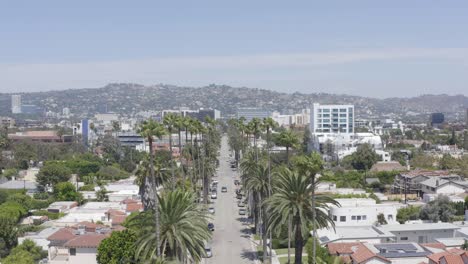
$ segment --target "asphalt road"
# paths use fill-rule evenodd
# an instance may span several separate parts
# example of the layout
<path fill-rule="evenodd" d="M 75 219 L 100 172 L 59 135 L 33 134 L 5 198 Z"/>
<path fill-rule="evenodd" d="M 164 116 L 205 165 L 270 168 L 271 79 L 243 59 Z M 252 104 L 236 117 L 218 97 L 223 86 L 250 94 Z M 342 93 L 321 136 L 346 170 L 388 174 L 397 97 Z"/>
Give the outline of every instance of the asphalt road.
<path fill-rule="evenodd" d="M 234 179 L 238 179 L 238 174 L 230 168 L 230 164 L 229 149 L 227 142 L 227 137 L 223 137 L 220 153 L 220 164 L 217 174 L 214 180 L 218 180 L 218 192 L 217 199 L 214 200 L 215 213 L 213 221 L 215 228 L 213 235 L 213 239 L 211 243 L 213 255 L 211 258 L 205 259 L 201 263 L 212 264 L 235 264 L 254 263 L 254 259 L 255 255 L 252 248 L 250 237 L 250 233 L 247 224 L 247 219 L 243 216 L 239 216 L 235 191 Z M 220 192 L 223 186 L 227 187 L 227 193 Z"/>

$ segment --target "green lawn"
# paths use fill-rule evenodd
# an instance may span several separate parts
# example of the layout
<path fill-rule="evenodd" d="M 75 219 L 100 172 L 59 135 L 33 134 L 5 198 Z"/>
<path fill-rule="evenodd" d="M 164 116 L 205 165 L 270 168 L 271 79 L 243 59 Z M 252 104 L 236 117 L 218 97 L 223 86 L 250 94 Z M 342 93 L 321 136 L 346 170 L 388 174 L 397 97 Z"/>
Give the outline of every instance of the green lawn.
<path fill-rule="evenodd" d="M 287 248 L 282 248 L 278 249 L 274 249 L 277 255 L 287 254 L 288 250 Z M 294 254 L 294 248 L 289 249 L 291 250 L 291 254 Z"/>
<path fill-rule="evenodd" d="M 280 256 L 279 261 L 281 264 L 285 264 L 287 263 L 287 259 L 289 258 L 286 257 L 281 257 Z M 307 256 L 306 256 L 302 258 L 302 263 L 307 263 Z M 294 255 L 291 255 L 291 264 L 294 263 Z"/>

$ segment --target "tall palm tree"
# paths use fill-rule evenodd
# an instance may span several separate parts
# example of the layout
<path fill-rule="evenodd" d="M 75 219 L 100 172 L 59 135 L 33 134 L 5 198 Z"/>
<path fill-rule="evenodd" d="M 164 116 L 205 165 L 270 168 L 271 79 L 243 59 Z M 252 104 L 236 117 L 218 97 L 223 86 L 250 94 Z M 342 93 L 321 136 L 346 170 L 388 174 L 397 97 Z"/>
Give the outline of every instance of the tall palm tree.
<path fill-rule="evenodd" d="M 302 253 L 306 235 L 308 232 L 308 226 L 314 222 L 316 227 L 324 228 L 334 226 L 333 221 L 326 212 L 329 210 L 329 204 L 335 205 L 339 205 L 334 199 L 324 194 L 317 194 L 315 208 L 312 204 L 310 197 L 316 185 L 310 184 L 310 178 L 303 174 L 293 170 L 284 167 L 277 171 L 277 178 L 275 182 L 273 195 L 267 199 L 266 204 L 267 204 L 269 229 L 279 231 L 281 226 L 287 225 L 288 220 L 291 216 L 291 228 L 294 233 L 295 247 L 295 264 L 302 264 Z M 312 221 L 314 213 L 316 217 Z"/>
<path fill-rule="evenodd" d="M 265 128 L 266 132 L 266 140 L 267 144 L 266 145 L 268 156 L 268 172 L 269 190 L 268 197 L 272 196 L 271 195 L 272 184 L 271 181 L 271 155 L 270 151 L 271 145 L 271 131 L 276 128 L 278 127 L 278 123 L 275 121 L 270 117 L 263 119 L 263 127 Z M 272 262 L 272 247 L 270 244 L 270 263 Z M 270 231 L 269 233 L 270 233 L 269 239 L 270 237 L 270 242 L 271 244 L 272 239 L 272 235 Z"/>
<path fill-rule="evenodd" d="M 210 240 L 211 234 L 207 228 L 208 221 L 208 217 L 204 209 L 195 203 L 195 195 L 191 192 L 183 191 L 177 190 L 168 192 L 161 196 L 159 209 L 161 217 L 161 236 L 162 242 L 160 246 L 163 253 L 170 259 L 176 259 L 182 263 L 190 261 L 197 263 L 201 260 L 205 251 L 204 243 Z M 144 260 L 153 258 L 156 250 L 154 241 L 156 238 L 154 230 L 153 219 L 150 212 L 143 212 L 130 220 L 127 227 L 136 230 L 140 237 L 137 241 L 137 249 L 136 253 L 139 258 Z"/>
<path fill-rule="evenodd" d="M 298 156 L 295 161 L 295 166 L 301 174 L 306 175 L 311 181 L 311 186 L 316 186 L 316 176 L 323 168 L 323 162 L 321 157 L 317 152 L 313 152 L 308 155 Z M 316 263 L 316 249 L 317 231 L 314 220 L 316 217 L 316 213 L 314 209 L 312 216 L 313 240 L 313 263 Z M 315 208 L 315 199 L 316 201 L 315 192 L 315 187 L 312 190 L 312 207 Z"/>
<path fill-rule="evenodd" d="M 191 125 L 192 121 L 190 116 L 187 116 L 182 118 L 182 122 L 185 133 L 185 142 L 187 145 L 188 140 L 189 126 Z"/>
<path fill-rule="evenodd" d="M 245 180 L 245 187 L 249 193 L 251 193 L 255 196 L 256 200 L 255 206 L 260 214 L 259 220 L 261 220 L 261 230 L 263 250 L 263 260 L 267 260 L 267 237 L 268 237 L 266 229 L 267 221 L 266 217 L 267 215 L 266 210 L 266 206 L 263 202 L 269 197 L 270 191 L 270 183 L 268 166 L 263 160 L 262 162 L 258 162 L 256 167 L 251 173 Z"/>
<path fill-rule="evenodd" d="M 148 194 L 145 193 L 145 183 L 147 178 L 150 179 L 151 175 L 150 166 L 149 155 L 145 155 L 142 160 L 135 173 L 136 178 L 134 183 L 139 186 L 139 193 L 142 199 L 148 197 Z M 155 180 L 156 186 L 160 186 L 168 182 L 169 178 L 167 171 L 160 162 L 154 161 L 153 165 L 154 169 Z M 147 204 L 147 202 L 143 202 L 143 204 Z"/>
<path fill-rule="evenodd" d="M 290 157 L 289 152 L 291 148 L 295 148 L 299 144 L 299 140 L 296 134 L 295 134 L 290 130 L 285 130 L 287 131 L 283 131 L 276 137 L 276 141 L 277 145 L 281 146 L 286 147 L 287 164 L 289 165 L 289 161 Z"/>
<path fill-rule="evenodd" d="M 158 208 L 159 204 L 157 192 L 157 185 L 155 179 L 154 163 L 153 142 L 153 137 L 156 137 L 160 139 L 166 134 L 166 130 L 165 130 L 163 125 L 151 119 L 143 122 L 138 130 L 141 136 L 147 140 L 149 144 L 150 168 L 150 180 L 147 176 L 145 179 L 145 189 L 153 193 L 153 198 L 154 200 L 152 206 L 148 204 L 144 205 L 145 210 L 148 210 L 152 207 L 153 209 Z M 160 240 L 159 238 L 160 234 L 159 216 L 158 210 L 155 210 L 154 218 L 155 218 L 156 241 L 157 252 L 157 256 L 160 256 L 159 244 Z"/>
<path fill-rule="evenodd" d="M 175 187 L 175 186 L 174 165 L 172 161 L 173 161 L 173 152 L 172 135 L 176 126 L 177 121 L 178 117 L 175 113 L 169 113 L 164 116 L 163 120 L 163 124 L 164 124 L 168 132 L 169 136 L 169 147 L 171 155 L 171 173 L 172 189 L 176 188 Z"/>

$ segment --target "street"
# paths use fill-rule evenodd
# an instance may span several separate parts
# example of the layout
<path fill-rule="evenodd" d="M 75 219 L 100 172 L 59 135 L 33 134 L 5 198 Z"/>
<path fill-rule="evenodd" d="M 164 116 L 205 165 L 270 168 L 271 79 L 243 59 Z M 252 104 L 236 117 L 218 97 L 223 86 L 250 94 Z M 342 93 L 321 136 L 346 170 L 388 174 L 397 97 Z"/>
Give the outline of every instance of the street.
<path fill-rule="evenodd" d="M 223 136 L 220 154 L 220 164 L 217 175 L 214 179 L 219 181 L 218 186 L 218 197 L 214 200 L 215 213 L 213 222 L 215 226 L 215 230 L 213 234 L 212 247 L 213 257 L 206 259 L 202 263 L 219 264 L 231 264 L 254 263 L 255 254 L 251 246 L 250 233 L 247 222 L 247 217 L 238 215 L 237 201 L 235 191 L 234 179 L 236 179 L 237 172 L 232 170 L 230 166 L 229 148 L 226 136 Z M 220 192 L 223 186 L 227 187 L 227 193 Z"/>

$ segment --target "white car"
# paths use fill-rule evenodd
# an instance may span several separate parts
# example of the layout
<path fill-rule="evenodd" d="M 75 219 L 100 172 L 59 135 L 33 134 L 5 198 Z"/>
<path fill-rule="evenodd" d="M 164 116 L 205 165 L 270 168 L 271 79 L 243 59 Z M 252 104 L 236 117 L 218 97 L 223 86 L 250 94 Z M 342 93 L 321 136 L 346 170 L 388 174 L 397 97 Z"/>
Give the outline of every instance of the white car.
<path fill-rule="evenodd" d="M 217 199 L 217 195 L 214 191 L 211 195 L 211 199 Z"/>
<path fill-rule="evenodd" d="M 214 207 L 209 207 L 208 210 L 209 213 L 214 214 L 215 214 L 215 210 Z"/>

